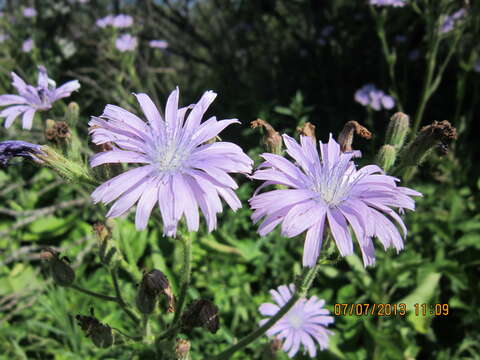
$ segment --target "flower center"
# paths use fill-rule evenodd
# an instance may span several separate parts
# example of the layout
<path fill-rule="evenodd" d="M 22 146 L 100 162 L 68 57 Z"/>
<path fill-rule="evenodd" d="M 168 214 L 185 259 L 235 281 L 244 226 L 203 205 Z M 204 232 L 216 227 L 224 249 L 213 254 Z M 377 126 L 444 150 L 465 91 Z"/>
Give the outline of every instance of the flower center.
<path fill-rule="evenodd" d="M 304 321 L 302 316 L 301 316 L 297 313 L 292 313 L 289 317 L 289 322 L 292 328 L 298 329 L 302 328 Z"/>
<path fill-rule="evenodd" d="M 166 172 L 175 171 L 182 167 L 183 163 L 188 156 L 188 151 L 183 150 L 177 147 L 177 144 L 173 141 L 171 141 L 164 146 L 158 149 L 154 163 L 156 164 L 158 170 L 162 172 Z"/>

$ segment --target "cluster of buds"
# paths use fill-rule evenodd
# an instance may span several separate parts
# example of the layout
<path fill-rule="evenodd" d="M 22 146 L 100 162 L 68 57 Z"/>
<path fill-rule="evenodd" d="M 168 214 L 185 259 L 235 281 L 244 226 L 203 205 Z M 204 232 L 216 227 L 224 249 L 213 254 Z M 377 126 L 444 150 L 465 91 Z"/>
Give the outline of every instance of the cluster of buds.
<path fill-rule="evenodd" d="M 392 168 L 396 161 L 399 151 L 403 146 L 406 138 L 410 130 L 409 123 L 409 116 L 400 112 L 396 112 L 391 118 L 387 127 L 385 144 L 381 147 L 376 159 L 376 163 L 387 172 Z"/>
<path fill-rule="evenodd" d="M 103 324 L 94 316 L 93 309 L 91 309 L 91 316 L 77 315 L 75 317 L 78 322 L 78 324 L 85 333 L 87 337 L 91 338 L 94 345 L 100 348 L 106 348 L 110 347 L 113 343 L 113 338 L 112 329 L 107 325 Z"/>
<path fill-rule="evenodd" d="M 142 314 L 149 314 L 153 312 L 160 295 L 166 295 L 168 302 L 167 312 L 175 312 L 175 299 L 167 277 L 159 270 L 154 269 L 144 274 L 144 275 L 138 289 L 136 299 L 137 307 Z"/>
<path fill-rule="evenodd" d="M 182 315 L 182 326 L 183 330 L 187 332 L 191 331 L 194 327 L 203 327 L 212 333 L 216 333 L 219 328 L 219 310 L 217 306 L 210 301 L 205 299 L 197 299 L 190 304 L 187 308 Z"/>
<path fill-rule="evenodd" d="M 46 248 L 40 253 L 40 258 L 48 262 L 51 274 L 54 281 L 57 285 L 68 287 L 68 286 L 72 285 L 75 279 L 75 274 L 72 268 L 68 263 L 68 259 L 64 257 L 60 258 L 60 253 L 55 250 L 51 248 Z"/>

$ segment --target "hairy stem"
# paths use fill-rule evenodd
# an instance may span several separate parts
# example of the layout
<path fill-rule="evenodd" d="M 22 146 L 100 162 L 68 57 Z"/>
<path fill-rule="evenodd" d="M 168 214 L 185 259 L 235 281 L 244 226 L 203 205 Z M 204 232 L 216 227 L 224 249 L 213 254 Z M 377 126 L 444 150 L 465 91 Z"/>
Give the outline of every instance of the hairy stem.
<path fill-rule="evenodd" d="M 179 298 L 175 311 L 175 315 L 172 323 L 172 327 L 175 328 L 180 319 L 181 314 L 186 301 L 187 291 L 190 284 L 191 270 L 191 244 L 192 240 L 190 235 L 182 237 L 182 241 L 184 249 L 183 260 L 183 270 L 182 268 L 183 276 L 182 283 L 180 291 Z"/>
<path fill-rule="evenodd" d="M 108 301 L 117 302 L 117 298 L 102 294 L 91 291 L 83 288 L 77 285 L 73 284 L 69 286 L 69 287 L 78 291 L 94 297 L 100 298 L 100 299 Z"/>
<path fill-rule="evenodd" d="M 114 267 L 109 269 L 111 275 L 115 290 L 116 296 L 116 301 L 118 304 L 127 315 L 131 318 L 133 322 L 138 323 L 139 319 L 132 311 L 128 309 L 128 305 L 124 300 L 121 294 L 121 293 L 118 281 L 117 273 L 117 269 L 118 268 Z"/>

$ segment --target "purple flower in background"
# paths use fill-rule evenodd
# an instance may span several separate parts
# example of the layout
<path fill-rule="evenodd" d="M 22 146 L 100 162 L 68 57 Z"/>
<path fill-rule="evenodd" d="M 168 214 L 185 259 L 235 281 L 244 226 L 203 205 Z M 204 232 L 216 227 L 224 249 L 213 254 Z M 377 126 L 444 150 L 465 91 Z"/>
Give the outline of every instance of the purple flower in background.
<path fill-rule="evenodd" d="M 25 40 L 22 45 L 22 52 L 27 53 L 31 52 L 34 46 L 34 42 L 32 38 L 28 38 L 30 39 Z"/>
<path fill-rule="evenodd" d="M 462 8 L 449 16 L 445 16 L 444 20 L 440 26 L 439 32 L 443 34 L 450 32 L 454 29 L 457 22 L 462 20 L 467 14 L 466 9 Z"/>
<path fill-rule="evenodd" d="M 71 93 L 79 88 L 81 84 L 76 80 L 70 81 L 57 88 L 54 81 L 49 79 L 45 67 L 39 65 L 38 83 L 37 87 L 26 84 L 16 73 L 12 72 L 12 84 L 17 90 L 19 95 L 7 94 L 0 96 L 0 106 L 10 106 L 0 111 L 0 117 L 6 118 L 4 126 L 8 129 L 17 117 L 23 114 L 22 119 L 22 125 L 23 129 L 31 129 L 34 116 L 36 111 L 46 110 L 50 109 L 53 103 L 57 100 L 70 96 Z"/>
<path fill-rule="evenodd" d="M 102 18 L 98 19 L 97 18 L 96 24 L 98 27 L 103 28 L 113 25 L 114 17 L 113 15 L 108 15 Z"/>
<path fill-rule="evenodd" d="M 166 49 L 168 46 L 168 42 L 164 40 L 152 40 L 149 42 L 149 46 L 152 48 Z"/>
<path fill-rule="evenodd" d="M 29 17 L 27 18 L 35 17 L 37 16 L 37 12 L 34 8 L 30 7 L 23 9 L 23 13 L 24 17 Z"/>
<path fill-rule="evenodd" d="M 395 36 L 394 41 L 397 43 L 405 43 L 407 41 L 407 37 L 404 35 L 403 35 L 400 34 Z"/>
<path fill-rule="evenodd" d="M 404 0 L 369 0 L 370 5 L 379 6 L 385 6 L 402 7 L 406 5 L 406 1 Z"/>
<path fill-rule="evenodd" d="M 123 34 L 116 39 L 115 44 L 116 48 L 121 52 L 132 51 L 137 47 L 137 38 L 129 34 Z"/>
<path fill-rule="evenodd" d="M 93 202 L 108 204 L 116 200 L 108 212 L 106 217 L 118 217 L 127 211 L 138 201 L 135 221 L 137 229 L 145 229 L 153 207 L 158 203 L 163 221 L 163 234 L 175 237 L 179 220 L 184 216 L 189 231 L 197 231 L 199 227 L 199 209 L 203 213 L 210 231 L 216 228 L 216 214 L 222 211 L 221 196 L 234 211 L 241 207 L 240 201 L 232 189 L 239 187 L 227 173 L 251 173 L 253 161 L 238 146 L 229 142 L 217 142 L 206 145 L 206 141 L 216 137 L 227 125 L 240 122 L 236 119 L 217 121 L 214 116 L 201 124 L 202 117 L 217 95 L 211 91 L 205 92 L 197 104 L 188 107 L 178 108 L 179 92 L 178 88 L 170 94 L 167 101 L 164 120 L 150 98 L 145 94 L 135 94 L 148 122 L 147 124 L 134 114 L 114 105 L 107 105 L 101 117 L 93 117 L 89 123 L 93 142 L 98 145 L 110 142 L 115 144 L 114 150 L 100 153 L 91 158 L 90 163 L 92 167 L 108 163 L 140 163 L 144 165 L 125 172 L 99 186 L 92 194 Z"/>
<path fill-rule="evenodd" d="M 115 16 L 113 20 L 112 26 L 116 28 L 126 28 L 132 26 L 133 22 L 133 20 L 132 16 L 123 14 L 118 14 L 120 15 Z"/>
<path fill-rule="evenodd" d="M 22 157 L 30 159 L 39 162 L 41 161 L 35 157 L 35 153 L 36 154 L 42 153 L 40 145 L 30 143 L 22 141 L 14 140 L 9 140 L 0 142 L 0 167 L 6 167 L 11 159 L 14 157 Z"/>
<path fill-rule="evenodd" d="M 367 84 L 355 92 L 354 97 L 355 101 L 359 103 L 364 106 L 368 106 L 377 111 L 384 109 L 392 109 L 395 105 L 395 101 L 391 96 L 387 95 L 382 91 L 378 89 L 372 84 Z"/>
<path fill-rule="evenodd" d="M 310 299 L 300 298 L 291 309 L 265 333 L 269 336 L 275 337 L 280 340 L 284 340 L 282 348 L 288 355 L 291 358 L 295 356 L 299 350 L 301 344 L 308 352 L 310 357 L 316 357 L 317 351 L 315 341 L 319 345 L 321 350 L 328 348 L 328 339 L 334 333 L 325 327 L 335 322 L 328 309 L 323 308 L 325 301 L 313 296 Z M 291 283 L 289 286 L 283 285 L 276 290 L 269 290 L 275 303 L 263 303 L 259 308 L 259 312 L 264 316 L 272 317 L 290 300 L 295 290 L 295 286 Z M 266 323 L 269 319 L 260 320 L 260 325 Z"/>
<path fill-rule="evenodd" d="M 473 68 L 475 72 L 480 72 L 480 60 L 477 60 L 475 64 L 474 63 L 474 68 Z"/>
<path fill-rule="evenodd" d="M 4 34 L 5 33 L 0 33 L 0 43 L 2 43 L 6 40 L 8 39 L 8 35 Z"/>
<path fill-rule="evenodd" d="M 359 245 L 365 266 L 374 265 L 375 255 L 372 238 L 376 236 L 385 248 L 394 247 L 398 253 L 403 247 L 402 236 L 397 229 L 397 225 L 402 229 L 403 237 L 407 235 L 407 229 L 399 216 L 391 207 L 414 210 L 415 202 L 408 196 L 422 196 L 418 192 L 405 188 L 397 187 L 395 178 L 384 174 L 381 168 L 375 165 L 370 165 L 357 170 L 352 158 L 354 153 L 341 153 L 339 144 L 330 137 L 328 144 L 320 144 L 321 158 L 314 142 L 310 137 L 301 136 L 301 146 L 292 138 L 287 135 L 283 135 L 288 154 L 295 160 L 295 164 L 280 156 L 267 153 L 261 156 L 266 160 L 251 177 L 254 179 L 267 181 L 256 192 L 267 185 L 281 184 L 290 188 L 270 191 L 259 195 L 255 194 L 249 201 L 253 210 L 252 219 L 255 223 L 265 217 L 257 232 L 263 237 L 282 222 L 281 231 L 283 236 L 294 237 L 307 230 L 303 256 L 303 265 L 309 267 L 314 266 L 321 250 L 325 225 L 329 227 L 341 256 L 353 254 L 353 244 L 349 229 L 350 224 Z"/>

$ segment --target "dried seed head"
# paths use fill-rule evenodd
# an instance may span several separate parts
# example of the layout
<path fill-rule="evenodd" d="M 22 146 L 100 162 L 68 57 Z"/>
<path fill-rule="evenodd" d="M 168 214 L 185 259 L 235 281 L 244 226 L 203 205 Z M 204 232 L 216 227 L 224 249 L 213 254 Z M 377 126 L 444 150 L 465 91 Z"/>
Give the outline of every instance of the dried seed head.
<path fill-rule="evenodd" d="M 338 137 L 338 142 L 340 145 L 342 152 L 353 152 L 352 146 L 354 134 L 366 139 L 371 139 L 372 135 L 369 130 L 364 127 L 357 122 L 352 120 L 352 121 L 347 122 Z"/>
<path fill-rule="evenodd" d="M 174 305 L 175 305 L 173 292 L 170 286 L 168 279 L 161 271 L 154 269 L 144 275 L 137 294 L 137 306 L 142 313 L 149 313 L 153 312 L 158 296 L 162 294 L 166 295 L 168 300 L 168 312 L 174 312 Z"/>
<path fill-rule="evenodd" d="M 48 118 L 46 125 L 45 136 L 48 141 L 58 144 L 65 144 L 67 140 L 71 138 L 71 134 L 70 129 L 66 122 L 62 121 L 60 122 L 56 122 Z"/>
<path fill-rule="evenodd" d="M 76 319 L 78 322 L 78 324 L 85 333 L 86 337 L 90 337 L 95 345 L 100 348 L 105 348 L 110 347 L 113 343 L 113 338 L 112 331 L 110 327 L 99 322 L 96 318 L 92 316 L 76 315 Z"/>
<path fill-rule="evenodd" d="M 386 144 L 394 146 L 398 151 L 403 145 L 406 137 L 409 131 L 409 116 L 400 112 L 396 112 L 391 118 L 387 128 L 386 135 Z"/>
<path fill-rule="evenodd" d="M 267 122 L 261 119 L 256 120 L 251 122 L 251 127 L 254 128 L 260 127 L 265 129 L 266 133 L 263 139 L 263 142 L 268 152 L 279 155 L 282 153 L 282 145 L 283 143 L 281 135 Z"/>
<path fill-rule="evenodd" d="M 391 145 L 384 145 L 382 147 L 377 155 L 376 162 L 385 172 L 387 172 L 391 169 L 395 162 L 396 158 L 397 152 L 395 147 Z"/>
<path fill-rule="evenodd" d="M 308 122 L 306 122 L 303 127 L 297 127 L 297 131 L 300 135 L 307 136 L 311 137 L 314 141 L 315 143 L 316 141 L 315 131 L 316 127 L 312 123 Z"/>
<path fill-rule="evenodd" d="M 219 310 L 217 306 L 208 300 L 203 299 L 199 299 L 192 302 L 185 311 L 182 316 L 182 325 L 184 329 L 188 331 L 195 327 L 204 327 L 212 333 L 216 333 L 219 328 Z"/>
<path fill-rule="evenodd" d="M 71 267 L 65 260 L 65 258 L 60 258 L 59 256 L 60 254 L 55 250 L 51 248 L 46 248 L 41 251 L 40 258 L 44 260 L 48 261 L 52 277 L 55 283 L 61 286 L 69 287 L 73 283 L 75 279 L 75 275 L 74 271 Z"/>

